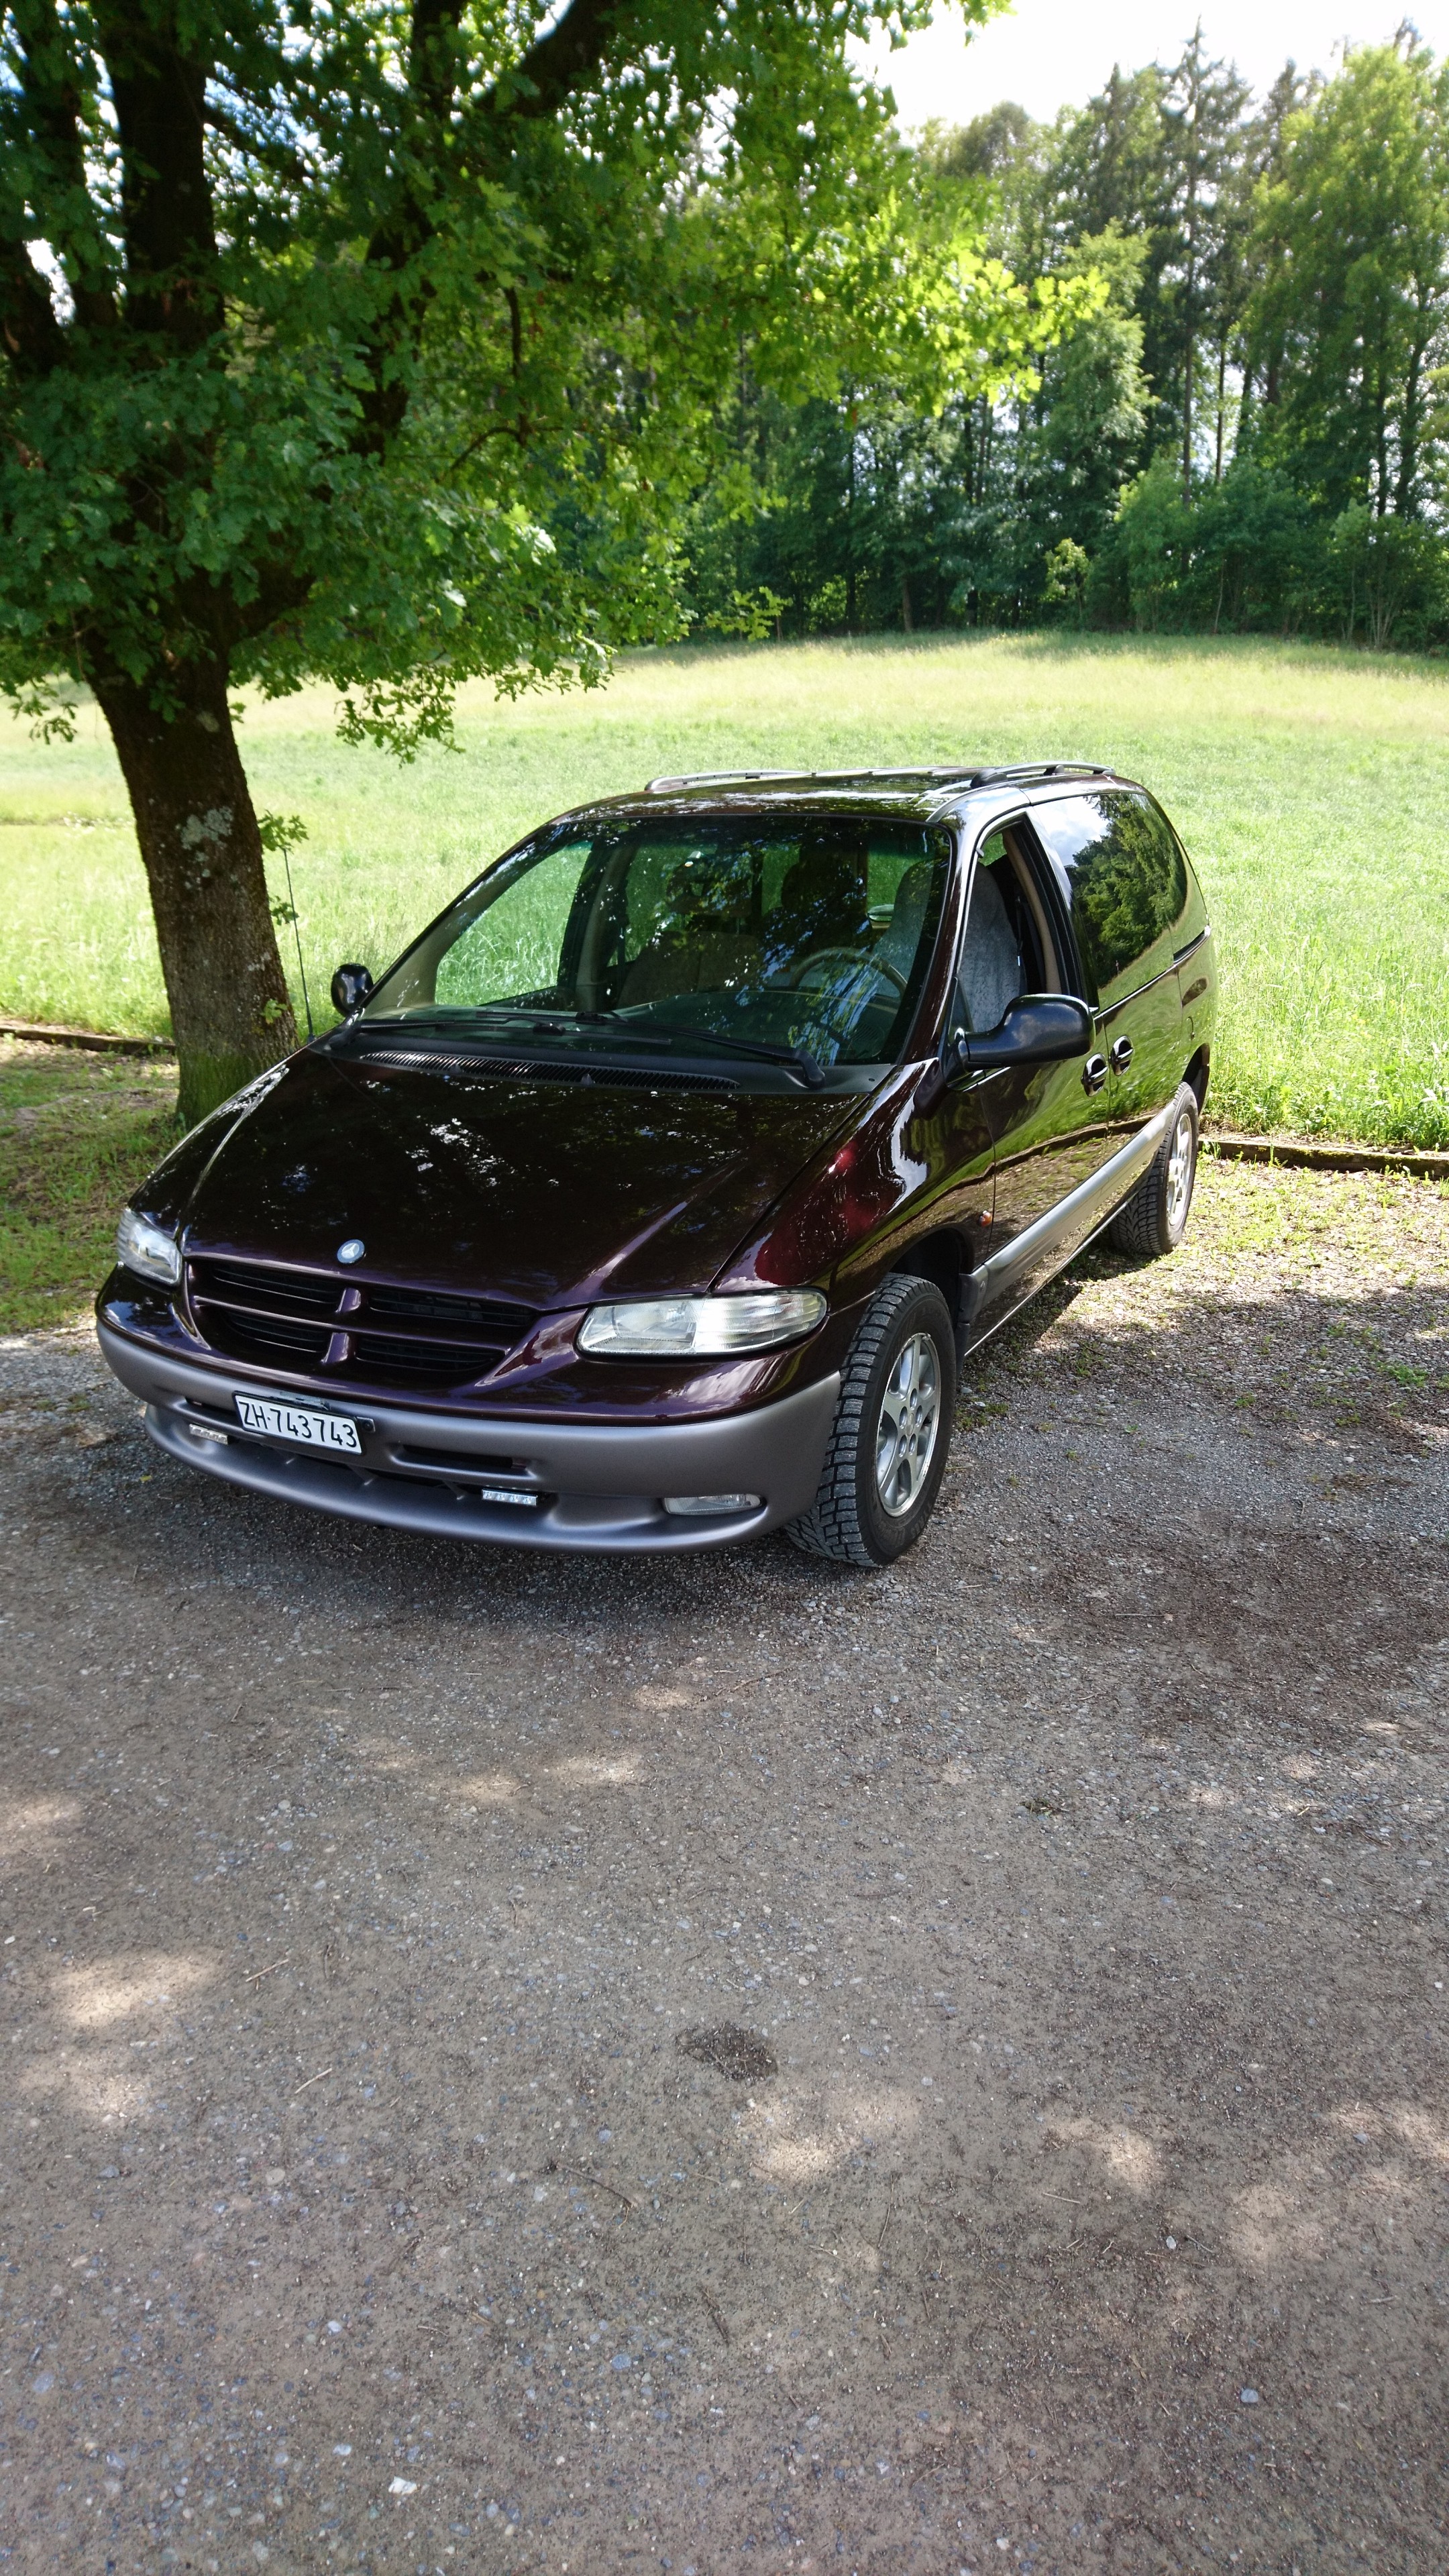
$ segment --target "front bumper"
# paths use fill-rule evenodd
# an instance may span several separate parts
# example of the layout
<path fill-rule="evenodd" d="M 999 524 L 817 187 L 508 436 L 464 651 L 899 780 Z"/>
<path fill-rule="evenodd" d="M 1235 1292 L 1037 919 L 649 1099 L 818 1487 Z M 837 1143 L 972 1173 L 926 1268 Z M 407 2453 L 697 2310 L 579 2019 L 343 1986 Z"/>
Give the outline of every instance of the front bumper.
<path fill-rule="evenodd" d="M 369 1397 L 343 1401 L 289 1390 L 287 1402 L 351 1418 L 358 1426 L 363 1453 L 349 1466 L 241 1429 L 234 1396 L 267 1392 L 250 1376 L 187 1363 L 100 1322 L 97 1329 L 103 1354 L 117 1378 L 145 1402 L 148 1434 L 167 1453 L 223 1481 L 339 1516 L 439 1535 L 565 1551 L 676 1553 L 718 1546 L 771 1531 L 808 1509 L 819 1482 L 839 1389 L 838 1374 L 750 1411 L 692 1422 L 637 1425 L 532 1422 L 486 1413 L 464 1419 Z M 664 1511 L 664 1496 L 759 1494 L 753 1509 L 696 1520 Z M 487 1499 L 483 1487 L 518 1499 Z"/>

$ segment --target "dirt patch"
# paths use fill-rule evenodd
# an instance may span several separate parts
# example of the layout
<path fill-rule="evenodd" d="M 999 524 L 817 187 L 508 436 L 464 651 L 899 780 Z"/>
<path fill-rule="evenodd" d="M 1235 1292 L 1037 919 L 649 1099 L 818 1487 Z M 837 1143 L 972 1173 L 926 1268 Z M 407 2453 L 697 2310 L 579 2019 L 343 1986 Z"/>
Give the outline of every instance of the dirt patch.
<path fill-rule="evenodd" d="M 158 1456 L 81 1341 L 14 1341 L 1 1352 L 6 1762 L 0 1809 L 8 2120 L 3 2547 L 21 2568 L 625 2570 L 940 2576 L 953 2569 L 1425 2571 L 1442 2560 L 1446 2354 L 1446 1778 L 1449 1205 L 1435 1187 L 1235 1167 L 1209 1170 L 1188 1251 L 1146 1272 L 1094 1255 L 972 1367 L 940 1518 L 917 1553 L 882 1578 L 815 1566 L 782 1545 L 668 1564 L 564 1563 L 348 1529 L 223 1490 Z M 698 2034 L 743 2034 L 779 2071 L 693 2055 Z"/>
<path fill-rule="evenodd" d="M 729 2022 L 679 2033 L 675 2045 L 687 2057 L 736 2083 L 767 2080 L 779 2074 L 779 2063 L 775 2051 L 758 2036 Z"/>

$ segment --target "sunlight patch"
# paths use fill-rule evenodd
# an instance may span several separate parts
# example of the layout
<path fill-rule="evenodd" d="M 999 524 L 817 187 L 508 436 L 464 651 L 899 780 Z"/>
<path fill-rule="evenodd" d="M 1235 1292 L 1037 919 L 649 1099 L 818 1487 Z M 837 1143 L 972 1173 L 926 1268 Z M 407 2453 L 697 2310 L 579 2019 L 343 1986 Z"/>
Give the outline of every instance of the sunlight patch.
<path fill-rule="evenodd" d="M 1154 2143 L 1140 2133 L 1122 2124 L 1111 2126 L 1086 2118 L 1051 2121 L 1048 2134 L 1061 2143 L 1086 2146 L 1099 2157 L 1113 2178 L 1141 2197 L 1160 2185 L 1164 2172 L 1162 2155 Z"/>
<path fill-rule="evenodd" d="M 76 2030 L 100 2030 L 138 2014 L 155 2013 L 215 1979 L 218 1970 L 215 1959 L 202 1954 L 153 1954 L 60 1973 L 54 1980 L 53 1991 L 59 2014 Z"/>
<path fill-rule="evenodd" d="M 17 1858 L 35 1850 L 37 1838 L 51 1838 L 73 1824 L 79 1815 L 79 1802 L 52 1799 L 5 1805 L 0 1811 L 0 1857 Z"/>
<path fill-rule="evenodd" d="M 507 1804 L 520 1794 L 520 1783 L 509 1774 L 498 1772 L 448 1784 L 454 1795 L 477 1808 L 497 1807 Z"/>
<path fill-rule="evenodd" d="M 548 1777 L 579 1788 L 636 1785 L 643 1777 L 642 1755 L 635 1753 L 628 1753 L 608 1759 L 580 1756 L 568 1757 L 548 1767 Z"/>

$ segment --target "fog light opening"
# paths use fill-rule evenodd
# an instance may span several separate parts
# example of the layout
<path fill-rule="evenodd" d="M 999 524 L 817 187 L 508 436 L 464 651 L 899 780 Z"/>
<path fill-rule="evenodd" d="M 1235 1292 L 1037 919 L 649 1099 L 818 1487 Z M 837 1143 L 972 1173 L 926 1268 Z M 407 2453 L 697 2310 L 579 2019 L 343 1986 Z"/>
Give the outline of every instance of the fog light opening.
<path fill-rule="evenodd" d="M 755 1510 L 761 1507 L 762 1497 L 749 1493 L 721 1494 L 663 1497 L 663 1508 L 666 1513 L 680 1517 L 711 1517 L 729 1515 Z"/>

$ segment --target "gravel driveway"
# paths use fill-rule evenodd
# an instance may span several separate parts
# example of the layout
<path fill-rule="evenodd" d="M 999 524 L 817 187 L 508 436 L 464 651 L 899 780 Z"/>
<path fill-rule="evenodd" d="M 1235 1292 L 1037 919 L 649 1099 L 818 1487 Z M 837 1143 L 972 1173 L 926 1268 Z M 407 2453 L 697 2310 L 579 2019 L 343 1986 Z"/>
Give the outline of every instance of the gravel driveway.
<path fill-rule="evenodd" d="M 4 1406 L 6 2221 L 3 2563 L 28 2569 L 735 2571 L 1033 2569 L 1439 2570 L 1446 2522 L 1445 1738 L 1449 1202 L 1432 1186 L 1209 1168 L 1187 1251 L 1146 1272 L 1094 1253 L 974 1368 L 941 1515 L 919 1551 L 885 1576 L 821 1568 L 778 1541 L 731 1557 L 625 1566 L 473 1551 L 325 1523 L 192 1478 L 153 1452 L 83 1336 L 31 1338 L 0 1351 Z"/>

